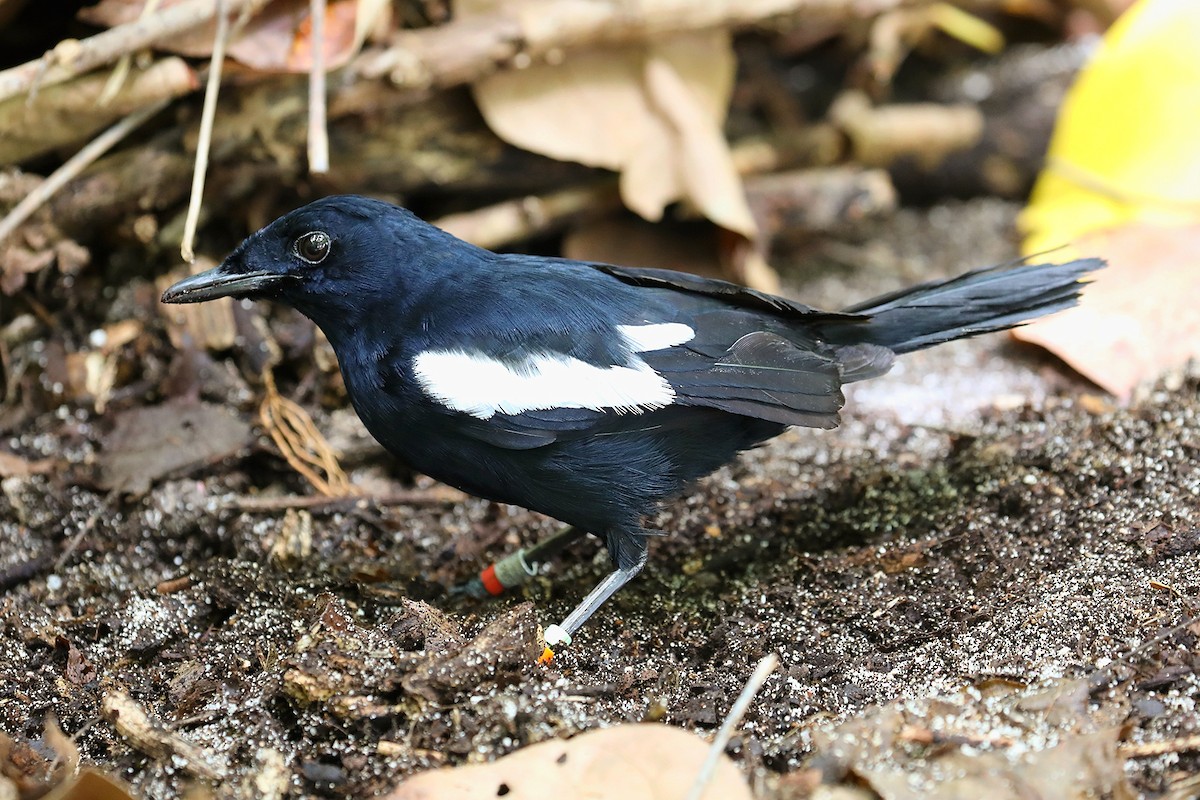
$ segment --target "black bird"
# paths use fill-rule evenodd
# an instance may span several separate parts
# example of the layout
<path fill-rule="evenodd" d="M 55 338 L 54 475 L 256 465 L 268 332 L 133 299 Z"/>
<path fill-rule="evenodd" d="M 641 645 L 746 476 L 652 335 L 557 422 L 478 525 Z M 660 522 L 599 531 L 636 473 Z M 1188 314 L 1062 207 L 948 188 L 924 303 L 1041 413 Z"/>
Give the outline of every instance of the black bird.
<path fill-rule="evenodd" d="M 546 628 L 546 645 L 563 644 L 608 598 L 642 569 L 648 553 L 644 518 L 688 484 L 793 425 L 828 429 L 838 425 L 843 385 L 887 373 L 896 355 L 959 338 L 1005 329 L 1076 304 L 1084 276 L 1104 265 L 1099 259 L 980 270 L 895 292 L 833 313 L 736 285 L 682 273 L 486 251 L 462 241 L 392 204 L 356 196 L 334 196 L 292 211 L 249 237 L 218 267 L 179 282 L 163 293 L 163 303 L 187 303 L 228 296 L 276 300 L 300 310 L 324 331 L 337 355 L 351 401 L 369 431 L 393 454 L 413 468 L 474 495 L 539 511 L 602 538 L 616 566 L 560 625 Z"/>

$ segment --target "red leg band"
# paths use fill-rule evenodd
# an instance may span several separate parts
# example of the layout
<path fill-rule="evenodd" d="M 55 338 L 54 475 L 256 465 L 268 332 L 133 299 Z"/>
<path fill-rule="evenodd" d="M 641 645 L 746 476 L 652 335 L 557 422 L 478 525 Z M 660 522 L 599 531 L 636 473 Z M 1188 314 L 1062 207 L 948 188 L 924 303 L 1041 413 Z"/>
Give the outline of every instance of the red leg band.
<path fill-rule="evenodd" d="M 480 573 L 479 577 L 481 582 L 488 593 L 494 596 L 500 595 L 504 592 L 505 588 L 496 575 L 496 569 L 494 564 L 489 566 Z"/>

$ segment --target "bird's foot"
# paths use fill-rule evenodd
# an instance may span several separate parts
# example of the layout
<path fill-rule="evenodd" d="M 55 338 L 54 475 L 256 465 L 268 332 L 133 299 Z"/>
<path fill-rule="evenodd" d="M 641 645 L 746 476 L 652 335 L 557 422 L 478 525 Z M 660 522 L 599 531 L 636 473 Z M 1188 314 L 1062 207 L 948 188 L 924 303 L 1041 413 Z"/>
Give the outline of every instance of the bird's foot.
<path fill-rule="evenodd" d="M 557 624 L 553 624 L 546 628 L 543 634 L 544 649 L 538 660 L 539 665 L 547 665 L 551 663 L 555 655 L 554 647 L 571 645 L 572 637 L 564 628 Z"/>
<path fill-rule="evenodd" d="M 543 635 L 545 647 L 538 663 L 547 664 L 554 658 L 554 647 L 571 645 L 572 636 L 595 612 L 602 604 L 642 569 L 642 562 L 629 567 L 616 569 L 603 579 L 560 624 L 552 624 L 546 628 Z"/>

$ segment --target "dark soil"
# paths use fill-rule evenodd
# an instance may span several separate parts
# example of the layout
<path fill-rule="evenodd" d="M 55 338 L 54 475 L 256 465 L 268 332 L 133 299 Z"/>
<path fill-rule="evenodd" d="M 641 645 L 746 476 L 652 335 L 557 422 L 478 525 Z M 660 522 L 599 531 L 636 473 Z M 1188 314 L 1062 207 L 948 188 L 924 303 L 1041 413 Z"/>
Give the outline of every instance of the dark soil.
<path fill-rule="evenodd" d="M 370 498 L 408 491 L 407 477 L 373 447 L 337 398 L 336 373 L 299 369 L 289 386 L 343 451 L 351 478 L 371 492 L 365 499 L 296 510 L 238 511 L 245 497 L 287 497 L 310 492 L 259 433 L 230 455 L 202 456 L 209 435 L 170 441 L 175 453 L 197 451 L 131 494 L 103 474 L 117 416 L 164 397 L 145 385 L 117 395 L 104 415 L 77 401 L 34 415 L 3 409 L 0 448 L 43 470 L 4 478 L 0 495 L 0 726 L 26 754 L 23 779 L 31 796 L 52 782 L 56 747 L 42 732 L 52 717 L 89 761 L 130 782 L 141 797 L 174 797 L 206 774 L 221 796 L 246 787 L 280 756 L 293 795 L 372 796 L 419 769 L 495 758 L 529 743 L 627 721 L 653 720 L 704 732 L 717 727 L 760 657 L 774 650 L 782 657 L 729 748 L 760 796 L 805 796 L 823 781 L 891 797 L 918 796 L 940 780 L 930 767 L 948 748 L 993 770 L 997 758 L 1033 787 L 1047 766 L 1034 755 L 1105 731 L 1073 788 L 1118 796 L 1121 772 L 1144 796 L 1183 795 L 1200 766 L 1195 746 L 1140 747 L 1199 734 L 1200 656 L 1200 375 L 1175 375 L 1122 409 L 1043 354 L 996 335 L 907 357 L 894 374 L 854 389 L 841 428 L 830 433 L 795 429 L 707 480 L 663 512 L 647 572 L 617 596 L 549 667 L 537 666 L 536 625 L 557 621 L 609 567 L 594 541 L 577 543 L 516 597 L 487 604 L 448 594 L 447 588 L 515 547 L 557 530 L 555 523 L 525 511 L 441 494 L 417 476 L 420 503 L 381 506 Z M 884 225 L 816 245 L 788 271 L 789 291 L 814 304 L 835 305 L 910 282 L 1012 257 L 1010 205 L 978 202 L 902 213 Z M 254 425 L 255 392 L 236 375 L 237 348 L 203 364 L 200 395 Z M 162 740 L 180 736 L 198 748 L 199 760 L 134 742 L 101 706 L 123 691 L 144 709 Z M 172 351 L 151 303 L 127 302 L 146 327 L 137 353 L 151 384 L 166 373 Z M 56 341 L 43 331 L 9 346 L 18 354 Z M 153 287 L 134 285 L 131 297 L 153 297 Z M 123 295 L 105 313 L 120 319 Z M 304 328 L 283 314 L 279 329 Z M 1098 758 L 1116 770 L 1102 780 Z"/>

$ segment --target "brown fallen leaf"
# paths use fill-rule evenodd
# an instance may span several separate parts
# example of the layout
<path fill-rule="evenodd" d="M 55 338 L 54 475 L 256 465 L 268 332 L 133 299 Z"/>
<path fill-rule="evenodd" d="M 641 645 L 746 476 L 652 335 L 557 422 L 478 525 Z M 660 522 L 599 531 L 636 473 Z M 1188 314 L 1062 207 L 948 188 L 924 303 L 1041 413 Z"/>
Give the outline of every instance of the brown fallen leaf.
<path fill-rule="evenodd" d="M 401 597 L 399 601 L 399 612 L 386 623 L 389 638 L 412 650 L 423 649 L 432 652 L 440 653 L 461 648 L 464 642 L 462 632 L 459 626 L 438 609 L 422 601 Z"/>
<path fill-rule="evenodd" d="M 0 798 L 57 796 L 57 792 L 78 768 L 80 757 L 79 750 L 71 738 L 64 734 L 53 715 L 45 720 L 41 742 L 31 742 L 23 738 L 15 738 L 0 730 Z M 59 788 L 47 794 L 51 787 Z"/>
<path fill-rule="evenodd" d="M 1200 225 L 1158 226 L 1147 223 L 1131 223 L 1119 228 L 1084 235 L 1073 245 L 1076 252 L 1105 257 L 1109 263 L 1084 293 L 1079 307 L 1014 330 L 1015 337 L 1047 348 L 1095 383 L 1125 400 L 1137 385 L 1183 365 L 1188 359 L 1200 357 Z"/>
<path fill-rule="evenodd" d="M 0 294 L 15 295 L 25 284 L 28 276 L 55 264 L 65 274 L 76 272 L 90 261 L 90 251 L 60 233 L 52 223 L 29 222 L 12 235 L 0 243 Z"/>
<path fill-rule="evenodd" d="M 227 51 L 229 57 L 250 68 L 266 72 L 305 73 L 312 67 L 312 53 L 310 2 L 306 0 L 273 0 L 245 24 L 230 41 Z M 326 69 L 335 69 L 347 63 L 357 50 L 360 42 L 356 26 L 356 14 L 361 0 L 327 0 L 323 32 L 323 49 Z M 104 0 L 79 12 L 80 19 L 95 25 L 110 27 L 135 21 L 142 12 L 145 0 Z M 216 21 L 158 43 L 158 49 L 194 57 L 211 56 Z M 183 0 L 161 0 L 159 10 L 178 4 Z"/>
<path fill-rule="evenodd" d="M 61 784 L 48 794 L 42 800 L 136 800 L 130 788 L 116 778 L 92 767 L 84 768 L 76 777 Z"/>
<path fill-rule="evenodd" d="M 102 488 L 130 494 L 143 494 L 154 481 L 233 455 L 251 442 L 251 427 L 233 412 L 221 406 L 180 400 L 173 400 L 158 406 L 133 408 L 119 415 L 113 430 L 104 440 L 104 447 L 99 459 L 98 483 Z"/>
<path fill-rule="evenodd" d="M 547 741 L 524 748 L 489 764 L 471 765 L 434 770 L 406 780 L 387 796 L 387 800 L 470 800 L 481 797 L 504 797 L 508 800 L 562 800 L 566 798 L 618 798 L 622 800 L 683 800 L 688 794 L 710 746 L 702 739 L 683 730 L 652 724 L 629 724 L 588 732 L 566 741 Z M 703 797 L 709 800 L 750 800 L 752 795 L 737 767 L 723 754 Z"/>
<path fill-rule="evenodd" d="M 1003 680 L 987 680 L 953 694 L 916 700 L 905 698 L 884 706 L 869 708 L 842 721 L 814 728 L 811 766 L 819 765 L 836 783 L 821 788 L 841 788 L 846 783 L 867 786 L 885 800 L 972 800 L 982 797 L 998 800 L 1103 797 L 1131 800 L 1134 796 L 1125 774 L 1125 759 L 1118 749 L 1122 723 L 1129 715 L 1127 699 L 1117 696 L 1093 706 L 1088 678 L 1050 680 L 1029 685 Z"/>
<path fill-rule="evenodd" d="M 585 261 L 679 270 L 715 278 L 723 277 L 721 263 L 718 257 L 717 231 L 711 227 L 701 231 L 697 222 L 681 223 L 676 222 L 650 223 L 628 214 L 618 216 L 594 217 L 581 220 L 566 233 L 562 246 L 564 257 Z"/>

